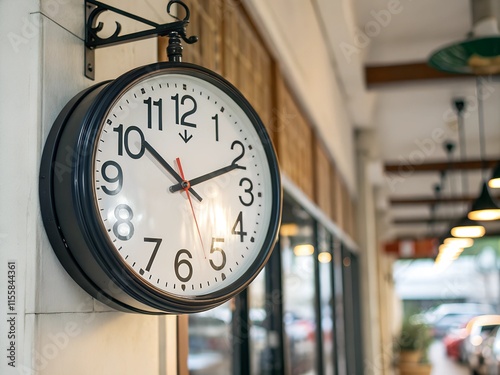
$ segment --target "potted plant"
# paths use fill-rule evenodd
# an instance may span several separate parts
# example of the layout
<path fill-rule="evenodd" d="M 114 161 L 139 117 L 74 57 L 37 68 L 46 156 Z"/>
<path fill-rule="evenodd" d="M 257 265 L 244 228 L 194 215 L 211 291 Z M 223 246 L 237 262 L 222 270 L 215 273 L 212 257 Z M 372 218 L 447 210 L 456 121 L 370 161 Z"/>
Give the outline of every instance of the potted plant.
<path fill-rule="evenodd" d="M 431 365 L 428 360 L 427 353 L 432 339 L 429 328 L 426 324 L 420 323 L 414 323 L 409 319 L 404 321 L 399 338 L 396 344 L 399 352 L 399 363 L 400 375 L 428 375 L 431 371 Z"/>

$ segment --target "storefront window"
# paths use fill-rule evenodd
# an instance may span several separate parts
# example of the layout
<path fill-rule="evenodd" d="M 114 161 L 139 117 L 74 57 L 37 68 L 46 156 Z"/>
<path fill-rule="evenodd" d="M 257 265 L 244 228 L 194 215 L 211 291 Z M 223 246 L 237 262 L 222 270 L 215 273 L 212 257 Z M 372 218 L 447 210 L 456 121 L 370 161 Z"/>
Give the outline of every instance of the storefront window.
<path fill-rule="evenodd" d="M 269 261 L 266 266 L 248 288 L 248 295 L 250 334 L 250 346 L 249 350 L 250 358 L 250 373 L 253 375 L 284 374 L 283 347 L 283 325 L 282 320 L 283 312 L 282 307 L 281 274 L 279 245 L 277 245 Z"/>
<path fill-rule="evenodd" d="M 321 323 L 322 333 L 323 355 L 323 368 L 325 374 L 336 374 L 335 367 L 335 342 L 334 338 L 335 330 L 335 323 L 333 319 L 334 314 L 333 311 L 334 304 L 333 285 L 333 268 L 332 237 L 323 226 L 318 225 L 318 250 L 319 272 L 320 296 Z"/>
<path fill-rule="evenodd" d="M 344 305 L 343 265 L 342 243 L 336 238 L 333 243 L 334 280 L 335 310 L 336 331 L 335 333 L 337 348 L 336 346 L 337 356 L 338 375 L 348 375 L 346 357 L 346 329 Z"/>
<path fill-rule="evenodd" d="M 257 375 L 269 373 L 268 368 L 268 358 L 271 352 L 272 347 L 272 343 L 270 342 L 268 326 L 267 322 L 270 317 L 268 316 L 269 312 L 266 305 L 265 269 L 259 275 L 252 283 L 249 288 L 249 310 L 250 332 L 250 354 L 251 374 Z"/>
<path fill-rule="evenodd" d="M 309 214 L 297 205 L 285 202 L 283 212 L 283 219 L 280 242 L 281 246 L 283 284 L 283 320 L 285 332 L 285 356 L 288 367 L 292 375 L 311 374 L 316 373 L 316 328 L 315 299 L 315 279 L 314 266 L 315 258 L 313 220 Z"/>
<path fill-rule="evenodd" d="M 230 301 L 216 308 L 205 312 L 194 314 L 189 316 L 189 345 L 188 366 L 190 375 L 228 375 L 232 374 L 232 351 L 231 328 L 232 315 L 231 306 L 231 301 Z"/>

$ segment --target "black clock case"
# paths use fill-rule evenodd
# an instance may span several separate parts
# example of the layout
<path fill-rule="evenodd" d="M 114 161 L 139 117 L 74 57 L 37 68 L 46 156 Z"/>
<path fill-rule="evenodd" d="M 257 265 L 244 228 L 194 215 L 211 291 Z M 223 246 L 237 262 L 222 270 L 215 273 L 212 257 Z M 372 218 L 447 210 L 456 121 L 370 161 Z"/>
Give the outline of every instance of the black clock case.
<path fill-rule="evenodd" d="M 167 62 L 153 64 L 138 68 L 126 73 L 115 80 L 99 83 L 77 94 L 64 108 L 55 121 L 48 136 L 41 159 L 39 182 L 39 194 L 42 218 L 49 240 L 59 260 L 70 276 L 85 290 L 96 299 L 118 310 L 146 314 L 159 314 L 172 313 L 176 314 L 200 312 L 220 305 L 244 289 L 257 275 L 267 262 L 274 247 L 281 218 L 282 194 L 278 164 L 272 143 L 260 118 L 240 92 L 222 77 L 204 68 L 192 64 Z M 110 107 L 123 91 L 140 79 L 165 72 L 192 75 L 207 80 L 228 94 L 244 111 L 254 125 L 265 150 L 271 173 L 273 201 L 271 220 L 263 246 L 251 267 L 233 284 L 217 292 L 197 297 L 183 298 L 158 290 L 137 277 L 117 256 L 99 220 L 94 201 L 92 183 L 93 155 L 99 129 Z"/>

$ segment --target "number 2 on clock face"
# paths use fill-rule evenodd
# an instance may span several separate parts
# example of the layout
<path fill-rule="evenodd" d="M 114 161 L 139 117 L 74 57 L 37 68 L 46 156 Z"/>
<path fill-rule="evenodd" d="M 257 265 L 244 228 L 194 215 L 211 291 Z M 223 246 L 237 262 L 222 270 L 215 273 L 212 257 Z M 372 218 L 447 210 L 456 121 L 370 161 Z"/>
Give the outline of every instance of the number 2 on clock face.
<path fill-rule="evenodd" d="M 144 282 L 161 292 L 182 296 L 198 296 L 215 292 L 234 282 L 250 269 L 265 241 L 270 221 L 272 204 L 271 173 L 259 135 L 247 115 L 232 97 L 210 82 L 196 77 L 177 73 L 152 76 L 134 83 L 112 106 L 102 122 L 94 155 L 94 172 L 95 206 L 116 256 Z"/>

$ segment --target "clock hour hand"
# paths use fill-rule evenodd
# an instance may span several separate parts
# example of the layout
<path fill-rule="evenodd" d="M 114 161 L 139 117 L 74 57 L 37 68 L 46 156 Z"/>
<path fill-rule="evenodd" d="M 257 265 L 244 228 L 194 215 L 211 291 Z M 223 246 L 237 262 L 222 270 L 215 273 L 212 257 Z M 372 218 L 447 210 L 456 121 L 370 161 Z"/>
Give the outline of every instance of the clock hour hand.
<path fill-rule="evenodd" d="M 144 141 L 144 145 L 146 150 L 159 162 L 161 166 L 167 170 L 179 183 L 180 188 L 179 190 L 183 189 L 182 183 L 185 181 L 182 178 L 172 167 L 150 144 L 146 141 Z M 198 194 L 191 187 L 187 190 L 200 202 L 202 201 L 202 197 Z"/>
<path fill-rule="evenodd" d="M 238 168 L 243 168 L 234 163 L 230 165 L 200 176 L 189 181 L 190 186 L 193 186 L 226 173 Z M 170 192 L 176 192 L 184 189 L 183 185 L 183 181 L 179 181 L 179 183 L 169 187 Z"/>

